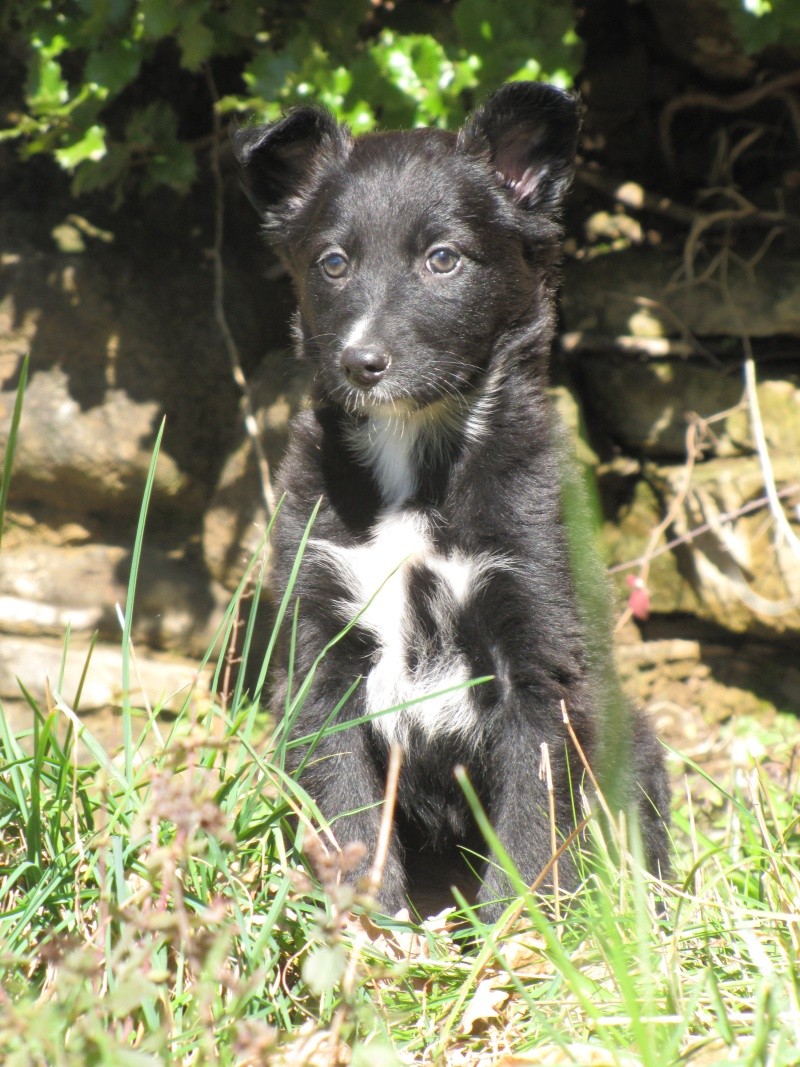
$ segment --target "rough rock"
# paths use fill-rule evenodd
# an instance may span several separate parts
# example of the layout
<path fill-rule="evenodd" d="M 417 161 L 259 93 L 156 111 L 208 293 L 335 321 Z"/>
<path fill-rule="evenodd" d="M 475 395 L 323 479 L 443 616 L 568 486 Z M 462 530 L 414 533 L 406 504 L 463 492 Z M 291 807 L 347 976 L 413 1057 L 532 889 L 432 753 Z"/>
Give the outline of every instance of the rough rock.
<path fill-rule="evenodd" d="M 686 278 L 683 261 L 656 250 L 643 248 L 610 253 L 585 260 L 572 260 L 565 265 L 562 306 L 565 328 L 569 331 L 587 331 L 608 336 L 676 337 L 691 334 L 697 337 L 731 337 L 734 341 L 743 333 L 751 337 L 800 336 L 800 260 L 797 256 L 772 254 L 751 269 L 732 263 L 728 277 L 729 297 L 723 296 L 717 279 L 705 280 Z"/>
<path fill-rule="evenodd" d="M 263 548 L 268 519 L 252 445 L 248 437 L 241 431 L 238 443 L 228 456 L 205 512 L 203 523 L 203 557 L 213 576 L 229 590 L 236 588 L 252 556 Z M 269 354 L 249 384 L 261 439 L 273 476 L 285 448 L 290 418 L 304 402 L 308 388 L 308 368 L 293 359 L 285 349 Z"/>
<path fill-rule="evenodd" d="M 155 437 L 163 416 L 167 417 L 152 503 L 155 515 L 166 510 L 168 522 L 196 523 L 238 429 L 238 394 L 214 314 L 212 263 L 205 251 L 212 240 L 203 227 L 192 224 L 181 229 L 181 217 L 192 214 L 185 202 L 160 226 L 137 233 L 135 212 L 114 220 L 115 240 L 91 243 L 83 254 L 63 254 L 44 246 L 39 219 L 19 213 L 0 218 L 0 238 L 9 250 L 0 263 L 0 453 L 4 448 L 23 354 L 30 357 L 29 379 L 12 488 L 12 499 L 77 513 L 99 511 L 107 521 L 129 521 L 138 511 Z M 272 302 L 281 302 L 287 284 L 264 281 L 252 267 L 252 249 L 243 241 L 240 254 L 228 267 L 227 307 L 246 369 L 252 369 L 268 346 L 283 341 L 286 320 L 273 325 Z"/>
<path fill-rule="evenodd" d="M 23 542 L 0 553 L 0 642 L 4 634 L 62 636 L 67 625 L 75 634 L 89 634 L 96 631 L 104 638 L 118 639 L 121 630 L 116 605 L 126 605 L 131 551 L 123 546 L 98 543 L 59 545 Z M 175 649 L 202 655 L 210 645 L 230 597 L 194 564 L 153 547 L 143 548 L 137 580 L 132 635 L 134 640 L 155 649 Z"/>
<path fill-rule="evenodd" d="M 85 643 L 71 642 L 65 655 L 63 641 L 38 638 L 1 636 L 0 641 L 0 698 L 4 701 L 19 699 L 21 692 L 18 679 L 23 682 L 30 695 L 46 713 L 49 689 L 58 692 L 69 708 L 85 713 L 122 707 L 122 661 L 119 647 L 97 644 L 92 651 L 86 676 L 82 678 L 90 650 Z M 137 709 L 156 708 L 178 712 L 186 700 L 208 701 L 210 670 L 198 673 L 197 661 L 138 653 L 131 667 L 130 703 Z M 28 707 L 24 718 L 32 724 L 32 713 Z M 75 698 L 80 690 L 80 700 L 76 709 Z"/>
<path fill-rule="evenodd" d="M 618 355 L 597 355 L 582 360 L 580 367 L 582 391 L 595 422 L 609 438 L 633 454 L 676 458 L 686 455 L 687 432 L 692 415 L 705 420 L 734 408 L 741 398 L 743 388 L 740 374 L 733 368 L 723 370 L 683 360 L 644 360 Z M 714 445 L 718 450 L 722 442 L 731 443 L 737 437 L 730 432 L 730 417 L 721 424 L 713 423 Z"/>
<path fill-rule="evenodd" d="M 690 487 L 677 508 L 666 537 L 658 545 L 659 552 L 650 563 L 647 583 L 652 614 L 692 614 L 730 632 L 793 641 L 800 630 L 800 552 L 778 536 L 765 499 L 764 474 L 756 457 L 715 458 L 694 466 Z M 603 531 L 621 603 L 627 598 L 626 575 L 638 573 L 638 567 L 619 569 L 623 565 L 639 560 L 666 510 L 681 498 L 685 482 L 685 466 L 648 466 L 647 481 L 633 478 L 626 497 L 619 499 Z M 800 466 L 796 460 L 783 458 L 773 464 L 778 491 L 784 493 L 783 506 L 795 532 L 800 537 Z M 660 551 L 664 540 L 683 539 L 669 552 Z"/>
<path fill-rule="evenodd" d="M 37 374 L 35 369 L 26 392 L 15 457 L 12 500 L 28 500 L 61 511 L 109 512 L 124 516 L 134 515 L 140 507 L 161 415 L 158 401 L 136 402 L 121 389 L 107 389 L 101 403 L 84 411 L 70 394 L 67 376 L 59 366 Z M 158 456 L 153 491 L 157 505 L 196 514 L 202 506 L 204 491 L 199 482 L 180 469 L 174 458 L 164 449 Z M 9 392 L 0 395 L 0 450 L 5 448 L 14 400 Z"/>
<path fill-rule="evenodd" d="M 783 460 L 800 459 L 800 386 L 796 380 L 762 380 L 757 385 L 758 405 L 769 452 L 772 457 Z M 730 451 L 752 452 L 755 447 L 751 417 L 748 409 L 743 405 L 728 417 L 721 437 L 731 444 Z"/>
<path fill-rule="evenodd" d="M 30 370 L 12 478 L 0 564 L 0 641 L 7 683 L 17 674 L 39 693 L 45 669 L 52 674 L 53 650 L 68 625 L 74 640 L 85 642 L 95 630 L 102 640 L 120 641 L 116 604 L 125 604 L 135 526 L 156 435 L 164 415 L 166 426 L 154 482 L 137 585 L 132 636 L 139 655 L 147 661 L 150 649 L 175 650 L 200 658 L 210 646 L 231 597 L 213 578 L 202 556 L 200 533 L 206 503 L 240 430 L 239 398 L 215 315 L 208 200 L 162 195 L 146 204 L 99 220 L 104 230 L 82 221 L 75 241 L 76 218 L 50 198 L 5 182 L 0 198 L 0 458 L 5 450 L 22 360 L 29 356 Z M 249 208 L 238 192 L 236 200 L 247 213 L 245 226 L 232 211 L 227 231 L 236 236 L 236 256 L 226 256 L 226 309 L 246 373 L 251 374 L 265 352 L 286 343 L 288 281 L 267 276 L 269 261 L 259 241 Z M 86 707 L 113 704 L 113 685 L 104 683 Z M 264 373 L 264 404 L 269 407 L 269 375 Z"/>
<path fill-rule="evenodd" d="M 739 362 L 713 366 L 695 359 L 650 359 L 632 345 L 629 354 L 600 352 L 581 358 L 577 363 L 582 396 L 596 429 L 625 450 L 635 455 L 667 459 L 683 458 L 687 453 L 687 432 L 692 421 L 708 422 L 708 432 L 703 435 L 703 455 L 750 455 L 755 448 L 750 411 L 743 399 L 742 371 Z M 782 456 L 800 455 L 800 390 L 795 380 L 764 378 L 757 385 L 759 407 L 771 453 Z"/>
<path fill-rule="evenodd" d="M 732 26 L 729 14 L 718 0 L 645 0 L 646 6 L 651 14 L 664 47 L 679 60 L 696 68 L 706 79 L 727 81 L 744 78 L 753 70 L 753 60 L 746 53 Z"/>
<path fill-rule="evenodd" d="M 607 516 L 603 526 L 603 542 L 616 596 L 616 608 L 622 612 L 630 593 L 627 581 L 628 575 L 637 575 L 640 567 L 636 565 L 646 551 L 653 531 L 660 523 L 662 516 L 662 502 L 649 483 L 639 476 L 638 469 L 623 463 L 603 469 L 600 481 L 600 490 L 606 502 Z M 651 613 L 661 615 L 697 613 L 699 607 L 697 593 L 680 570 L 676 556 L 670 552 L 660 552 L 650 561 L 647 585 L 649 593 Z"/>
<path fill-rule="evenodd" d="M 794 639 L 800 630 L 800 551 L 780 536 L 765 501 L 765 475 L 757 458 L 717 459 L 696 466 L 690 488 L 673 524 L 674 535 L 681 536 L 708 527 L 675 549 L 676 560 L 698 598 L 697 614 L 735 632 Z M 800 465 L 795 457 L 774 459 L 773 469 L 778 491 L 793 489 L 784 502 L 784 509 L 796 536 L 800 536 Z M 655 477 L 672 500 L 679 492 L 684 477 L 682 468 L 661 468 Z"/>

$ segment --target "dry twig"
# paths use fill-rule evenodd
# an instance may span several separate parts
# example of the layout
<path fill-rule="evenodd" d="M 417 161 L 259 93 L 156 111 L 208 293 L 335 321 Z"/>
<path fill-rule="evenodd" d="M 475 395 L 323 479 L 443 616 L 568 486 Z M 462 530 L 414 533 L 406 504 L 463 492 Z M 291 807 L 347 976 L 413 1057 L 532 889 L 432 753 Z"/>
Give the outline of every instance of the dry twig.
<path fill-rule="evenodd" d="M 747 334 L 742 334 L 742 340 L 746 354 L 744 365 L 745 388 L 750 410 L 751 425 L 763 474 L 767 499 L 780 536 L 800 560 L 800 540 L 793 530 L 781 505 L 770 458 L 760 411 L 756 385 L 756 375 L 751 342 Z"/>
<path fill-rule="evenodd" d="M 230 361 L 232 376 L 241 393 L 244 410 L 244 423 L 257 463 L 263 499 L 268 522 L 275 510 L 275 499 L 268 462 L 262 443 L 249 385 L 243 370 L 239 349 L 228 323 L 224 307 L 224 269 L 222 253 L 224 229 L 224 208 L 223 185 L 219 157 L 219 144 L 222 134 L 221 125 L 217 108 L 218 94 L 210 71 L 206 66 L 205 75 L 212 101 L 212 114 L 213 134 L 210 147 L 210 157 L 215 195 L 215 218 L 214 241 L 211 253 L 214 270 L 214 308 L 216 320 Z"/>
<path fill-rule="evenodd" d="M 788 95 L 787 91 L 800 83 L 800 71 L 794 71 L 740 93 L 725 96 L 701 92 L 689 92 L 674 98 L 663 108 L 660 121 L 660 138 L 662 150 L 666 159 L 674 166 L 675 162 L 671 136 L 671 128 L 675 115 L 680 111 L 690 107 L 702 108 L 731 113 L 745 110 L 759 103 L 769 96 L 774 96 L 786 102 Z M 786 107 L 798 142 L 800 142 L 800 116 L 794 106 Z"/>

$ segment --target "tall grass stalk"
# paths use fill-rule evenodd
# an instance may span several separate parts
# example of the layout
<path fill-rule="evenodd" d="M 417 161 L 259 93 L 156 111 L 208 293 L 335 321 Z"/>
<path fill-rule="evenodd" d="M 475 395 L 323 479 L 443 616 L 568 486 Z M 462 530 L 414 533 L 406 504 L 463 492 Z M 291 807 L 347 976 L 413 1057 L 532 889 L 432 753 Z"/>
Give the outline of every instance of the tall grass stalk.
<path fill-rule="evenodd" d="M 29 366 L 29 358 L 27 354 L 22 360 L 18 385 L 8 433 L 2 471 L 2 480 L 0 484 L 0 546 L 2 545 L 5 517 L 5 513 L 10 486 L 11 476 L 23 406 L 24 393 L 26 388 Z"/>

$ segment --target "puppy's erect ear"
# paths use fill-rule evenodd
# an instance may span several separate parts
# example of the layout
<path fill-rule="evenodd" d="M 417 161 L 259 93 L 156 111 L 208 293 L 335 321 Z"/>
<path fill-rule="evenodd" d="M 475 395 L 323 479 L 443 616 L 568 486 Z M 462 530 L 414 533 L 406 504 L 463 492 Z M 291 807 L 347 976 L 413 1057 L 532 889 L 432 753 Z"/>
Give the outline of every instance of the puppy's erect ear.
<path fill-rule="evenodd" d="M 321 159 L 345 153 L 349 140 L 348 134 L 326 110 L 315 107 L 299 107 L 275 123 L 238 129 L 232 135 L 234 152 L 240 165 L 245 192 L 268 226 L 279 222 L 289 204 L 310 181 Z"/>
<path fill-rule="evenodd" d="M 570 183 L 580 124 L 577 99 L 551 85 L 538 82 L 513 82 L 505 85 L 491 95 L 483 105 L 472 114 L 459 136 L 459 143 L 469 151 L 489 153 L 500 183 L 522 207 L 552 214 L 557 212 Z"/>

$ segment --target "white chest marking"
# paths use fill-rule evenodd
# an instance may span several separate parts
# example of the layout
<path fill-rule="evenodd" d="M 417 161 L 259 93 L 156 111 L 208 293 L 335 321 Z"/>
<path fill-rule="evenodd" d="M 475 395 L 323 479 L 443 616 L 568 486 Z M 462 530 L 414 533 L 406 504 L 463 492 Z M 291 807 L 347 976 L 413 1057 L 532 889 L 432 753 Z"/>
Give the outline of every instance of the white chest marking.
<path fill-rule="evenodd" d="M 355 429 L 350 438 L 352 445 L 359 459 L 372 469 L 384 502 L 390 505 L 398 505 L 409 499 L 416 490 L 418 482 L 418 442 L 423 429 L 421 422 L 415 418 L 380 414 L 374 415 Z"/>
<path fill-rule="evenodd" d="M 486 556 L 467 557 L 457 551 L 447 556 L 435 551 L 427 522 L 418 514 L 400 511 L 391 512 L 376 525 L 368 544 L 351 549 L 320 541 L 310 541 L 310 549 L 338 572 L 349 591 L 343 606 L 374 634 L 380 654 L 365 681 L 368 713 L 375 714 L 403 705 L 401 710 L 375 718 L 374 729 L 389 741 L 406 739 L 411 728 L 420 731 L 428 741 L 441 734 L 455 733 L 478 736 L 477 710 L 469 688 L 445 693 L 441 691 L 466 685 L 471 676 L 469 665 L 457 646 L 456 629 L 459 610 L 469 596 L 502 561 Z M 426 568 L 440 578 L 428 605 L 436 630 L 436 648 L 431 647 L 415 618 L 408 597 L 410 572 L 415 567 Z"/>

